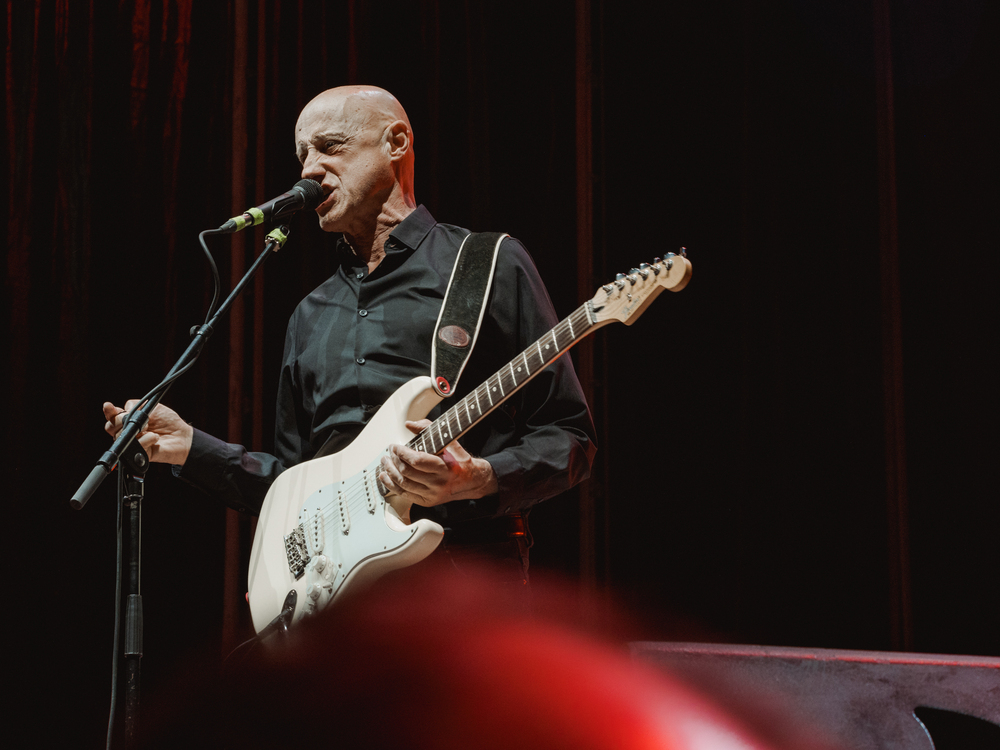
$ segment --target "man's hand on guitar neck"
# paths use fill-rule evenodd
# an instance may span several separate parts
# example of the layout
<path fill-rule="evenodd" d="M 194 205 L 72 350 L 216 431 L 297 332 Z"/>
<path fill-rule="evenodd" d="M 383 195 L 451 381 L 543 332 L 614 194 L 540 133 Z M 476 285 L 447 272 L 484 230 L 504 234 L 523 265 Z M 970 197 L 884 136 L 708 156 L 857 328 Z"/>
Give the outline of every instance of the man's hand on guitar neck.
<path fill-rule="evenodd" d="M 417 451 L 402 445 L 392 445 L 382 460 L 382 470 L 378 478 L 386 488 L 408 502 L 428 507 L 459 499 L 477 499 L 494 493 L 498 490 L 497 478 L 490 463 L 484 459 L 471 456 L 457 441 L 452 441 L 439 456 Z M 407 421 L 406 426 L 416 434 L 431 423 L 427 419 L 418 421 Z"/>
<path fill-rule="evenodd" d="M 183 465 L 187 458 L 192 444 L 193 428 L 171 409 L 159 403 L 152 412 L 145 430 L 138 437 L 139 443 L 146 451 L 152 462 Z M 135 407 L 139 400 L 127 401 L 123 409 L 105 401 L 103 411 L 106 420 L 105 429 L 113 438 L 121 431 L 126 414 Z"/>

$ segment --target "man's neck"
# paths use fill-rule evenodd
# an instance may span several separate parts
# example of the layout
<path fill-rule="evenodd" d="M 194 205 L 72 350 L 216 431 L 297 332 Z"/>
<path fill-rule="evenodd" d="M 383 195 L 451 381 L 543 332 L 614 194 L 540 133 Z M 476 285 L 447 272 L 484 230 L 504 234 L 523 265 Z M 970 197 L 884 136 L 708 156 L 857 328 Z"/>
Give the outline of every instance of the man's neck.
<path fill-rule="evenodd" d="M 416 207 L 411 197 L 404 200 L 402 195 L 393 195 L 383 205 L 375 220 L 354 228 L 353 232 L 344 232 L 344 238 L 350 245 L 355 255 L 366 263 L 371 274 L 386 255 L 384 246 L 391 233 Z"/>

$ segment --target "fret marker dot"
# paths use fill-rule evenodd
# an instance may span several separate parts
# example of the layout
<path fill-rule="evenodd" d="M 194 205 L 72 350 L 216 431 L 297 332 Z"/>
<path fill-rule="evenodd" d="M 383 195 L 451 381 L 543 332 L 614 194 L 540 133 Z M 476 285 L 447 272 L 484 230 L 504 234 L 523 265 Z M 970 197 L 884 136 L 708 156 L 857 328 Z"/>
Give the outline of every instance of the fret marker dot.
<path fill-rule="evenodd" d="M 522 368 L 520 367 L 518 367 L 517 370 L 519 372 L 521 372 Z"/>

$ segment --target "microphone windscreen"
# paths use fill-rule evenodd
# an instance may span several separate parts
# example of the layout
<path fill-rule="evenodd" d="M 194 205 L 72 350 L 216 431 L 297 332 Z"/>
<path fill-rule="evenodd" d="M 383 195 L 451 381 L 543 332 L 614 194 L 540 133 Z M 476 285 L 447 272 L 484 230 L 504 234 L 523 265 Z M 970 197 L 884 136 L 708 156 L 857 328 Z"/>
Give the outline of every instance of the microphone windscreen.
<path fill-rule="evenodd" d="M 293 189 L 298 191 L 302 194 L 304 202 L 304 208 L 311 210 L 316 208 L 322 201 L 324 197 L 324 193 L 320 184 L 313 180 L 309 179 L 304 179 L 297 182 Z"/>

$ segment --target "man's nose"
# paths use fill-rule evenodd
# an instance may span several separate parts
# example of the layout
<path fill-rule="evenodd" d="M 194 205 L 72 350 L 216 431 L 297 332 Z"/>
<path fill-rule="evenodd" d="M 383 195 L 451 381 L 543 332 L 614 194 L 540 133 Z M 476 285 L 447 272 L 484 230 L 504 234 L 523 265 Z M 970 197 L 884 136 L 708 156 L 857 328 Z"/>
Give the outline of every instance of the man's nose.
<path fill-rule="evenodd" d="M 301 175 L 301 179 L 311 179 L 321 184 L 325 175 L 325 171 L 321 166 L 316 158 L 307 157 L 303 164 Z"/>

